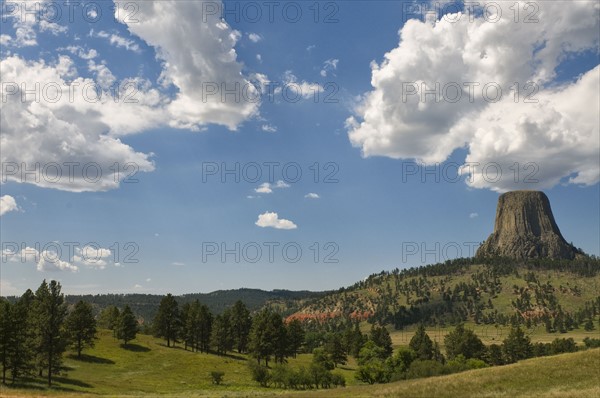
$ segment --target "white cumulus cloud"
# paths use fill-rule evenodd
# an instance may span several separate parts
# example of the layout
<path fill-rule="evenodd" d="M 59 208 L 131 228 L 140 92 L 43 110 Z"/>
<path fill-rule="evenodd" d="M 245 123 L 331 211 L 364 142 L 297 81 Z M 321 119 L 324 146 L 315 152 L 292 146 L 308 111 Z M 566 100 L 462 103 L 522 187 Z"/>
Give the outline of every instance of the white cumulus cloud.
<path fill-rule="evenodd" d="M 255 223 L 258 227 L 266 228 L 270 227 L 270 228 L 290 230 L 291 229 L 296 229 L 297 225 L 292 222 L 292 221 L 284 219 L 280 219 L 277 213 L 273 212 L 266 212 L 259 215 L 258 219 Z"/>
<path fill-rule="evenodd" d="M 262 40 L 264 38 L 260 35 L 255 33 L 250 33 L 249 32 L 248 37 L 252 42 L 256 43 Z"/>
<path fill-rule="evenodd" d="M 565 57 L 585 51 L 598 51 L 599 3 L 573 2 L 567 7 L 557 2 L 538 2 L 537 23 L 514 22 L 511 6 L 524 9 L 526 2 L 494 4 L 502 7 L 502 17 L 492 24 L 482 15 L 455 14 L 429 21 L 409 20 L 400 31 L 400 44 L 385 55 L 383 62 L 372 64 L 372 91 L 366 93 L 354 116 L 346 120 L 351 143 L 362 150 L 363 156 L 383 156 L 416 160 L 429 165 L 445 161 L 458 148 L 468 149 L 467 162 L 481 163 L 467 182 L 474 187 L 503 191 L 513 189 L 538 189 L 554 185 L 561 181 L 579 184 L 595 184 L 599 181 L 600 168 L 597 155 L 600 148 L 598 123 L 598 68 L 587 72 L 577 81 L 556 87 L 556 68 Z M 500 165 L 504 175 L 498 180 L 482 171 L 483 167 L 491 163 Z M 509 167 L 516 163 L 531 166 L 515 178 Z M 519 98 L 515 100 L 515 83 L 519 83 Z M 501 90 L 503 96 L 496 99 L 496 90 Z M 523 180 L 533 172 L 533 179 Z"/>
<path fill-rule="evenodd" d="M 198 129 L 202 126 L 211 123 L 224 125 L 234 131 L 240 123 L 257 114 L 259 105 L 257 89 L 242 74 L 242 63 L 237 61 L 237 54 L 234 47 L 241 34 L 232 28 L 217 15 L 204 12 L 206 1 L 187 1 L 165 0 L 138 2 L 139 8 L 134 22 L 123 17 L 128 15 L 126 3 L 119 3 L 115 11 L 116 17 L 127 26 L 130 32 L 143 40 L 149 45 L 155 48 L 158 58 L 165 62 L 161 77 L 164 84 L 172 84 L 179 89 L 177 96 L 168 106 L 169 122 L 172 127 Z M 239 95 L 224 96 L 227 90 L 235 90 Z"/>
<path fill-rule="evenodd" d="M 4 195 L 0 197 L 0 216 L 12 211 L 16 211 L 20 209 L 19 208 L 17 204 L 15 199 L 12 196 L 8 195 Z"/>

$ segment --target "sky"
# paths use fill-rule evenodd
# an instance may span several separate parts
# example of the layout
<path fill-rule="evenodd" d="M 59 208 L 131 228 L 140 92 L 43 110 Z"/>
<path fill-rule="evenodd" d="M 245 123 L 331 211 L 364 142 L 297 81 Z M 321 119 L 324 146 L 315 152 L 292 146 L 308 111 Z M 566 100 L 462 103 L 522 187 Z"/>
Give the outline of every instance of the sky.
<path fill-rule="evenodd" d="M 290 2 L 180 1 L 116 2 L 3 1 L 0 42 L 2 85 L 0 217 L 2 251 L 0 295 L 21 294 L 47 278 L 61 281 L 65 293 L 188 293 L 240 288 L 324 290 L 350 285 L 372 273 L 472 256 L 478 245 L 492 232 L 497 199 L 502 192 L 521 189 L 543 190 L 550 199 L 554 215 L 565 239 L 590 254 L 600 255 L 599 2 L 487 2 L 471 5 L 453 2 L 351 1 Z"/>

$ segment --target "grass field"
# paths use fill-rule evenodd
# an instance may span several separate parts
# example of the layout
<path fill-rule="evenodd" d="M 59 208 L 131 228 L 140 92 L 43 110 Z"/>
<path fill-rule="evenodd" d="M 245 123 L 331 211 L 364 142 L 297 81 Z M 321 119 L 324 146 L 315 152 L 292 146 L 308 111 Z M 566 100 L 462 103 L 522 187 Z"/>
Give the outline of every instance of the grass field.
<path fill-rule="evenodd" d="M 547 333 L 545 329 L 544 325 L 538 325 L 529 329 L 522 327 L 533 343 L 539 342 L 548 343 L 557 338 L 573 338 L 578 345 L 583 346 L 583 341 L 585 337 L 594 338 L 600 338 L 600 333 L 597 328 L 592 331 L 585 331 L 583 327 L 564 333 Z M 502 344 L 503 340 L 508 336 L 511 326 L 480 325 L 470 322 L 466 322 L 465 327 L 473 330 L 485 345 L 496 344 Z M 394 347 L 407 346 L 415 331 L 417 326 L 413 326 L 400 331 L 389 329 Z M 437 341 L 443 349 L 444 345 L 444 336 L 454 329 L 454 325 L 441 328 L 437 327 L 426 328 L 426 331 L 432 340 Z M 597 326 L 597 319 L 595 323 Z"/>
<path fill-rule="evenodd" d="M 56 384 L 49 390 L 42 381 L 30 381 L 27 385 L 0 387 L 0 397 L 73 396 L 145 397 L 152 396 L 189 397 L 242 397 L 296 395 L 308 397 L 317 396 L 351 397 L 374 396 L 452 396 L 459 391 L 468 390 L 472 396 L 525 396 L 530 395 L 547 396 L 587 396 L 574 394 L 578 388 L 585 393 L 599 392 L 600 349 L 567 355 L 536 359 L 509 366 L 481 370 L 442 377 L 374 386 L 362 386 L 354 377 L 356 365 L 352 358 L 349 363 L 335 370 L 346 377 L 348 388 L 320 392 L 312 391 L 295 393 L 271 388 L 261 388 L 251 378 L 247 365 L 248 357 L 237 355 L 223 357 L 186 351 L 181 348 L 167 348 L 163 341 L 146 335 L 141 335 L 125 350 L 109 331 L 103 330 L 95 348 L 84 351 L 85 355 L 81 361 L 67 354 L 65 361 L 68 371 L 65 376 L 56 378 Z M 224 383 L 220 386 L 213 385 L 209 373 L 215 370 L 225 371 Z M 289 360 L 290 366 L 294 367 L 309 364 L 312 356 L 305 354 Z M 485 395 L 477 394 L 480 388 Z M 573 395 L 562 395 L 563 391 Z"/>

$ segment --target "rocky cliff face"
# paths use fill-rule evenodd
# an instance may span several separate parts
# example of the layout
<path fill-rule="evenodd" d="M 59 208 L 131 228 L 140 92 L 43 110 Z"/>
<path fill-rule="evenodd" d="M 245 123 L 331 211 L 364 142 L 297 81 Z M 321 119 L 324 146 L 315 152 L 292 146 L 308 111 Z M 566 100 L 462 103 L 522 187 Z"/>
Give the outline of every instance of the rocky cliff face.
<path fill-rule="evenodd" d="M 494 231 L 478 250 L 476 256 L 480 257 L 501 256 L 519 259 L 538 258 L 551 258 L 572 259 L 580 253 L 575 247 L 566 242 L 562 236 L 553 216 L 548 198 L 543 192 L 535 191 L 515 191 L 505 193 L 499 197 L 496 215 Z"/>

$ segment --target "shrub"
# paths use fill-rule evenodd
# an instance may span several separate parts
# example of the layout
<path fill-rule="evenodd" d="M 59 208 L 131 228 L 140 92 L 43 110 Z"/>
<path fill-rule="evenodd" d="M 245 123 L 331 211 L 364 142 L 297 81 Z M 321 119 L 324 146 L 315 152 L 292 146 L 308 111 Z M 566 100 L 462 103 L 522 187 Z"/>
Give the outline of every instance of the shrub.
<path fill-rule="evenodd" d="M 466 365 L 468 369 L 478 369 L 485 368 L 489 366 L 487 363 L 482 360 L 473 358 L 471 358 L 466 361 Z"/>
<path fill-rule="evenodd" d="M 583 341 L 587 349 L 588 348 L 599 348 L 600 346 L 600 339 L 586 337 Z"/>
<path fill-rule="evenodd" d="M 444 374 L 447 372 L 443 364 L 437 361 L 431 360 L 415 360 L 410 366 L 406 376 L 409 378 L 420 378 L 436 376 Z"/>
<path fill-rule="evenodd" d="M 485 358 L 486 362 L 491 365 L 494 366 L 502 365 L 504 363 L 503 360 L 502 349 L 500 345 L 494 344 L 490 344 L 492 345 L 488 346 L 486 351 Z"/>
<path fill-rule="evenodd" d="M 225 373 L 221 371 L 212 371 L 211 374 L 211 376 L 213 384 L 219 385 L 222 383 L 223 379 Z"/>
<path fill-rule="evenodd" d="M 334 387 L 345 387 L 346 383 L 344 376 L 338 373 L 333 373 L 331 378 L 331 382 Z"/>
<path fill-rule="evenodd" d="M 552 355 L 563 353 L 573 352 L 577 352 L 577 346 L 572 337 L 567 339 L 563 338 L 556 338 L 550 345 L 550 351 Z"/>
<path fill-rule="evenodd" d="M 391 373 L 389 368 L 383 361 L 376 359 L 371 359 L 368 361 L 362 363 L 359 367 L 357 372 L 354 376 L 359 380 L 365 382 L 369 384 L 382 383 L 386 383 L 390 381 L 391 377 Z"/>
<path fill-rule="evenodd" d="M 268 387 L 271 377 L 269 370 L 265 367 L 261 365 L 257 364 L 251 361 L 249 365 L 251 371 L 252 379 L 257 382 L 263 387 Z"/>

